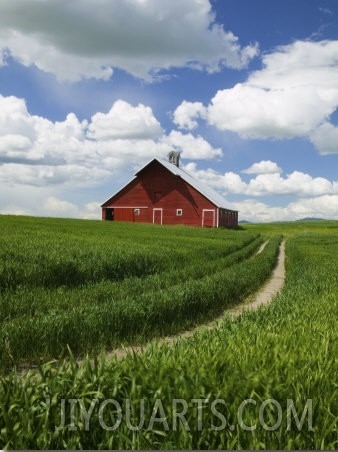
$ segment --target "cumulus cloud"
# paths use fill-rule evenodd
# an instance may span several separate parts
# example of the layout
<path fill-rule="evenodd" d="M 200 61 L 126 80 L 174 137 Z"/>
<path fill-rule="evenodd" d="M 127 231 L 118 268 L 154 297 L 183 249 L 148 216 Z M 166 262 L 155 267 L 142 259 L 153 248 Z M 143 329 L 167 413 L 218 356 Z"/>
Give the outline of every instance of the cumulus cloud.
<path fill-rule="evenodd" d="M 275 194 L 282 195 L 311 196 L 318 196 L 333 192 L 334 188 L 332 183 L 326 179 L 319 177 L 313 178 L 309 175 L 298 171 L 294 171 L 285 178 L 276 173 L 270 174 L 259 175 L 254 179 L 249 182 L 246 192 L 254 196 L 258 196 Z"/>
<path fill-rule="evenodd" d="M 310 198 L 297 200 L 297 201 L 290 203 L 288 207 L 297 219 L 307 217 L 317 217 L 331 219 L 337 219 L 337 215 L 338 195 L 330 195 L 326 194 L 326 195 Z"/>
<path fill-rule="evenodd" d="M 9 135 L 20 135 L 25 136 L 31 140 L 35 139 L 36 135 L 34 124 L 29 119 L 29 114 L 27 110 L 25 101 L 14 96 L 2 96 L 0 93 L 0 136 Z"/>
<path fill-rule="evenodd" d="M 25 158 L 28 150 L 31 148 L 32 144 L 28 137 L 22 135 L 14 134 L 8 134 L 0 137 L 0 152 L 3 157 L 12 159 L 16 159 L 16 158 L 20 159 L 21 157 Z"/>
<path fill-rule="evenodd" d="M 142 163 L 150 158 L 165 157 L 172 150 L 182 151 L 182 157 L 188 159 L 212 159 L 222 155 L 221 149 L 213 147 L 201 137 L 174 131 L 166 136 L 150 107 L 140 104 L 134 107 L 121 99 L 115 102 L 108 113 L 97 112 L 90 120 L 80 121 L 73 112 L 68 114 L 64 121 L 53 122 L 45 118 L 29 114 L 24 100 L 13 97 L 5 97 L 0 95 L 0 181 L 12 186 L 17 184 L 42 187 L 50 185 L 79 187 L 84 186 L 92 186 L 126 170 L 132 172 Z"/>
<path fill-rule="evenodd" d="M 276 163 L 269 160 L 264 160 L 262 161 L 254 164 L 248 168 L 242 171 L 242 173 L 247 174 L 266 174 L 281 173 L 282 170 L 278 166 Z"/>
<path fill-rule="evenodd" d="M 76 204 L 66 199 L 69 197 L 69 186 L 66 191 L 60 190 L 55 190 L 55 187 L 47 185 L 43 187 L 28 185 L 23 186 L 21 185 L 9 185 L 3 182 L 0 177 L 0 191 L 1 195 L 0 204 L 0 214 L 26 215 L 45 216 L 62 217 L 91 219 L 95 219 L 99 220 L 101 217 L 100 202 L 96 201 L 86 201 L 82 204 L 80 200 L 80 192 L 76 195 L 78 200 Z M 86 194 L 89 199 L 93 199 L 90 193 Z M 72 189 L 73 194 L 76 190 Z"/>
<path fill-rule="evenodd" d="M 265 203 L 250 199 L 248 199 L 243 201 L 234 203 L 234 209 L 239 211 L 239 219 L 248 221 L 261 223 L 267 222 L 280 221 L 293 220 L 295 219 L 286 207 L 274 207 Z"/>
<path fill-rule="evenodd" d="M 88 203 L 81 207 L 75 204 L 65 200 L 58 198 L 54 196 L 49 196 L 44 202 L 41 207 L 45 215 L 49 214 L 53 216 L 60 217 L 72 218 L 91 219 L 100 219 L 100 204 L 95 202 Z"/>
<path fill-rule="evenodd" d="M 52 211 L 54 215 L 55 214 L 65 214 L 65 216 L 69 215 L 69 213 L 75 210 L 77 210 L 77 208 L 74 204 L 69 202 L 70 201 L 61 200 L 55 197 L 49 197 L 45 202 L 43 207 L 46 212 Z"/>
<path fill-rule="evenodd" d="M 149 79 L 162 69 L 185 66 L 210 72 L 218 71 L 223 67 L 242 68 L 259 52 L 256 44 L 242 47 L 233 33 L 225 31 L 222 26 L 216 23 L 209 0 L 147 0 L 102 0 L 98 3 L 91 0 L 73 0 L 69 2 L 57 0 L 2 0 L 0 7 L 0 61 L 4 61 L 6 52 L 22 64 L 28 66 L 33 64 L 43 71 L 55 74 L 59 79 L 75 81 L 85 77 L 107 79 L 111 77 L 114 68 L 120 68 L 138 77 Z"/>
<path fill-rule="evenodd" d="M 299 199 L 290 203 L 283 207 L 278 207 L 254 200 L 248 199 L 247 200 L 233 203 L 233 208 L 239 211 L 239 218 L 254 222 L 264 222 L 287 221 L 299 220 L 308 217 L 312 218 L 337 219 L 337 213 L 338 195 L 325 195 L 319 197 Z"/>
<path fill-rule="evenodd" d="M 332 124 L 326 122 L 320 126 L 316 129 L 310 134 L 310 141 L 314 144 L 321 154 L 325 155 L 326 154 L 338 153 L 338 128 Z"/>
<path fill-rule="evenodd" d="M 338 194 L 338 183 L 319 177 L 314 178 L 308 174 L 298 171 L 294 171 L 285 177 L 282 177 L 279 172 L 258 174 L 247 183 L 241 179 L 240 175 L 233 172 L 228 172 L 221 174 L 212 169 L 202 170 L 198 170 L 195 164 L 191 163 L 186 166 L 198 178 L 212 186 L 219 191 L 226 195 L 231 194 L 236 194 L 256 196 L 293 195 L 299 197 L 314 197 L 328 195 Z"/>
<path fill-rule="evenodd" d="M 201 116 L 220 130 L 235 132 L 245 139 L 289 139 L 297 137 L 307 137 L 312 141 L 321 153 L 327 153 L 338 152 L 335 147 L 336 135 L 336 128 L 330 122 L 330 117 L 338 106 L 338 40 L 314 42 L 306 41 L 297 41 L 290 45 L 278 47 L 275 51 L 265 55 L 262 60 L 263 68 L 252 73 L 245 82 L 237 84 L 232 88 L 219 90 L 204 110 L 202 105 L 194 108 L 194 104 L 182 103 L 177 109 L 177 125 L 189 127 L 196 127 L 196 122 Z"/>
<path fill-rule="evenodd" d="M 173 131 L 161 141 L 169 146 L 169 148 L 173 148 L 176 150 L 182 151 L 182 157 L 189 159 L 212 159 L 216 157 L 221 157 L 223 154 L 221 148 L 213 148 L 205 139 L 200 136 L 195 137 L 191 134 L 183 134 L 178 131 Z"/>
<path fill-rule="evenodd" d="M 75 187 L 91 187 L 99 181 L 109 177 L 112 173 L 106 169 L 98 167 L 91 167 L 79 164 L 75 165 L 70 164 L 66 165 L 30 165 L 26 163 L 22 164 L 8 163 L 0 165 L 0 181 L 12 186 L 17 184 L 29 186 L 44 187 L 50 185 L 61 185 Z"/>
<path fill-rule="evenodd" d="M 208 110 L 208 119 L 210 123 L 222 130 L 228 130 L 236 132 L 244 138 L 258 139 L 275 138 L 281 139 L 305 136 L 321 123 L 325 117 L 331 113 L 338 100 L 338 88 L 336 98 L 325 99 L 319 95 L 318 91 L 312 87 L 302 86 L 279 89 L 267 89 L 238 83 L 234 88 L 217 92 Z"/>
<path fill-rule="evenodd" d="M 188 102 L 184 100 L 176 109 L 173 115 L 173 120 L 175 124 L 179 126 L 179 128 L 192 130 L 198 126 L 197 118 L 206 118 L 206 109 L 201 102 Z"/>
<path fill-rule="evenodd" d="M 197 178 L 206 183 L 214 188 L 218 191 L 224 194 L 240 194 L 245 193 L 247 188 L 247 184 L 241 179 L 239 175 L 233 172 L 228 172 L 221 174 L 214 170 L 210 168 L 205 170 L 197 169 L 195 162 L 190 162 L 185 166 L 188 171 L 194 174 Z"/>
<path fill-rule="evenodd" d="M 87 136 L 90 138 L 103 140 L 112 139 L 121 139 L 125 138 L 132 139 L 136 139 L 159 138 L 163 133 L 160 124 L 154 116 L 151 108 L 140 104 L 136 107 L 131 106 L 130 104 L 122 100 L 118 100 L 114 104 L 108 114 L 100 113 L 96 113 L 92 118 L 88 130 Z"/>

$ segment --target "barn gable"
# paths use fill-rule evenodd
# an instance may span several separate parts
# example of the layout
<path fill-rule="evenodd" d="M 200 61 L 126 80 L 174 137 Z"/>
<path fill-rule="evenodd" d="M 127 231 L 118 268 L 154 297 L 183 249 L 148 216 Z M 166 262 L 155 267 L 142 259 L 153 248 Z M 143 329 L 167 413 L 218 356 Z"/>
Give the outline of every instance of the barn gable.
<path fill-rule="evenodd" d="M 141 171 L 155 160 L 159 162 L 169 171 L 176 176 L 180 177 L 186 182 L 193 187 L 202 194 L 214 204 L 218 207 L 226 208 L 226 200 L 222 196 L 209 186 L 196 178 L 188 172 L 177 166 L 163 159 L 153 159 L 153 160 L 140 169 L 135 175 L 139 174 Z"/>
<path fill-rule="evenodd" d="M 238 212 L 226 209 L 226 201 L 215 190 L 193 177 L 191 174 L 179 167 L 179 159 L 173 160 L 174 164 L 156 157 L 139 169 L 135 174 L 133 179 L 117 192 L 102 205 L 102 218 L 108 220 L 158 223 L 163 224 L 182 224 L 198 226 L 228 226 L 232 227 L 237 226 L 238 218 Z"/>

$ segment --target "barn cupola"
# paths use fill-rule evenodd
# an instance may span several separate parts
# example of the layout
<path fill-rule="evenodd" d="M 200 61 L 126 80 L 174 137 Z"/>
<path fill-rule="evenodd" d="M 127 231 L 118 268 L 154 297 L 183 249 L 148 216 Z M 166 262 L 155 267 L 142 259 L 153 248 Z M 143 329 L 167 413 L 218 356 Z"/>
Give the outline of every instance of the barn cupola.
<path fill-rule="evenodd" d="M 179 167 L 180 153 L 180 152 L 171 151 L 168 155 L 168 158 L 170 163 L 175 165 L 175 166 Z"/>

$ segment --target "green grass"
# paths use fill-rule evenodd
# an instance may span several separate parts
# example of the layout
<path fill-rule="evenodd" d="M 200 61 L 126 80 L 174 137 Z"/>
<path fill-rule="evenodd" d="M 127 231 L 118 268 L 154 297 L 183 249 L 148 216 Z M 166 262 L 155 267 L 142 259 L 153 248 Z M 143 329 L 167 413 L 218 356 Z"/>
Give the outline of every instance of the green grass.
<path fill-rule="evenodd" d="M 183 339 L 171 346 L 153 344 L 141 355 L 131 354 L 123 361 L 105 360 L 104 355 L 93 362 L 88 360 L 80 365 L 71 357 L 57 364 L 44 364 L 36 371 L 23 375 L 12 372 L 2 377 L 0 384 L 0 446 L 9 449 L 269 449 L 337 449 L 338 414 L 337 409 L 337 335 L 338 279 L 336 270 L 338 261 L 338 222 L 326 222 L 321 225 L 305 224 L 303 233 L 297 222 L 293 232 L 291 224 L 287 224 L 283 232 L 283 224 L 247 226 L 248 231 L 221 231 L 184 228 L 178 230 L 167 228 L 173 239 L 182 233 L 180 256 L 185 255 L 182 247 L 197 236 L 200 247 L 202 238 L 208 242 L 208 248 L 223 235 L 233 237 L 232 252 L 216 258 L 225 259 L 226 267 L 220 271 L 210 268 L 205 277 L 195 277 L 196 268 L 186 282 L 164 285 L 153 299 L 165 308 L 168 300 L 177 302 L 174 311 L 178 310 L 182 300 L 198 311 L 210 295 L 215 303 L 229 288 L 243 298 L 245 290 L 251 291 L 261 268 L 273 265 L 279 233 L 287 235 L 286 254 L 286 281 L 284 289 L 272 304 L 255 312 L 248 312 L 233 321 L 226 316 L 217 329 L 201 331 L 188 340 Z M 256 258 L 251 251 L 244 259 L 231 261 L 230 257 L 252 245 L 243 240 L 237 249 L 239 237 L 251 235 L 253 244 L 257 233 L 273 237 L 264 253 Z M 117 412 L 111 402 L 100 415 L 99 408 L 108 399 L 121 406 L 124 415 L 116 431 L 108 431 L 102 425 L 114 425 Z M 144 425 L 138 430 L 130 430 L 125 414 L 129 402 L 133 410 L 132 425 L 139 424 L 140 405 L 144 404 Z M 177 410 L 182 411 L 182 399 L 187 404 L 185 418 L 190 430 L 185 429 L 179 418 L 175 429 L 174 401 L 180 399 Z M 50 294 L 59 291 L 70 293 L 89 288 L 85 286 L 49 288 Z M 175 278 L 175 270 L 164 257 L 162 274 L 173 272 L 170 278 Z M 87 411 L 92 405 L 92 413 L 87 425 L 80 411 L 80 402 Z M 66 417 L 64 428 L 56 429 L 61 420 L 62 398 L 65 402 Z M 249 432 L 238 423 L 238 411 L 241 405 L 244 425 L 256 427 Z M 228 423 L 224 427 L 221 416 L 215 416 L 210 407 L 219 398 L 217 409 Z M 166 418 L 161 420 L 161 411 L 157 411 L 152 428 L 148 428 L 154 416 L 153 410 L 161 404 Z M 197 254 L 190 260 L 187 255 L 187 270 L 198 259 Z M 87 227 L 96 230 L 97 223 L 87 225 L 84 221 L 82 235 Z M 198 411 L 195 399 L 206 400 Z M 294 410 L 288 421 L 287 412 L 291 402 Z M 142 229 L 144 246 L 149 228 Z M 294 412 L 303 420 L 298 429 Z M 121 240 L 125 240 L 122 228 L 116 230 Z M 280 408 L 281 419 L 276 428 L 278 417 L 276 406 Z M 11 323 L 22 318 L 12 313 Z M 154 241 L 157 233 L 168 231 L 154 228 Z M 197 262 L 208 268 L 208 259 Z M 156 274 L 148 274 L 140 279 L 155 278 Z M 204 287 L 206 291 L 201 297 L 203 304 L 197 298 Z M 116 285 L 125 284 L 127 280 L 111 282 Z M 85 311 L 83 319 L 89 321 L 89 313 Z M 73 420 L 70 411 L 71 402 L 74 406 Z M 260 408 L 263 413 L 264 425 L 259 415 Z M 47 318 L 51 305 L 46 304 Z M 91 280 L 90 287 L 97 285 Z M 251 403 L 243 405 L 250 398 Z"/>
<path fill-rule="evenodd" d="M 338 233 L 338 221 L 314 220 L 316 221 L 279 222 L 268 223 L 254 224 L 247 224 L 244 229 L 247 231 L 255 232 L 268 235 L 281 234 L 285 237 L 290 237 L 296 234 L 312 233 L 329 234 L 334 234 Z"/>
<path fill-rule="evenodd" d="M 199 259 L 203 261 L 223 257 L 249 243 L 259 234 L 238 231 L 237 235 L 229 231 L 222 231 L 209 229 L 177 227 L 163 227 L 145 224 L 141 225 L 87 221 L 0 216 L 0 225 L 2 233 L 0 239 L 0 292 L 19 287 L 39 287 L 48 288 L 81 286 L 90 282 L 98 282 L 104 280 L 112 280 L 119 281 L 133 276 L 140 277 L 169 270 Z"/>
<path fill-rule="evenodd" d="M 2 217 L 2 245 L 0 257 L 1 305 L 0 314 L 1 329 L 0 360 L 3 369 L 24 362 L 62 357 L 69 347 L 77 356 L 134 342 L 144 342 L 154 337 L 176 333 L 213 317 L 226 307 L 240 301 L 259 286 L 268 277 L 275 261 L 279 238 L 270 241 L 269 245 L 260 256 L 252 257 L 264 239 L 260 234 L 251 232 L 178 227 L 168 227 L 69 220 L 35 219 L 19 217 Z"/>

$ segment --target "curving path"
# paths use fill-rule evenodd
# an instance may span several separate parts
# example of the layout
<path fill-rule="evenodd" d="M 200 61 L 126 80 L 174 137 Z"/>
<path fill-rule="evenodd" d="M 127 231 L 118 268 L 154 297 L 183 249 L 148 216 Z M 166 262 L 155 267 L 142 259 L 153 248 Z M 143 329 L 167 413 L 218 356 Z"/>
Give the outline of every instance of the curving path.
<path fill-rule="evenodd" d="M 285 280 L 285 270 L 284 266 L 285 260 L 285 240 L 280 245 L 277 263 L 272 273 L 270 278 L 255 295 L 250 297 L 247 301 L 230 309 L 225 310 L 222 315 L 210 322 L 198 326 L 192 329 L 180 333 L 176 335 L 152 340 L 151 342 L 141 345 L 127 346 L 123 348 L 118 348 L 105 354 L 107 360 L 116 358 L 119 360 L 124 358 L 129 354 L 138 354 L 145 350 L 152 344 L 156 343 L 157 345 L 166 344 L 172 344 L 177 343 L 180 339 L 192 337 L 199 331 L 216 328 L 223 319 L 225 315 L 235 318 L 247 310 L 254 310 L 271 302 L 272 300 L 282 288 Z M 36 369 L 36 366 L 19 366 L 19 373 L 22 374 L 31 369 Z M 259 249 L 256 254 L 261 253 L 268 242 L 267 240 Z M 83 358 L 76 361 L 80 365 L 84 363 Z"/>
<path fill-rule="evenodd" d="M 273 271 L 271 277 L 256 294 L 253 300 L 248 303 L 241 304 L 227 311 L 226 312 L 233 317 L 236 317 L 246 310 L 254 310 L 263 305 L 265 305 L 271 302 L 274 296 L 276 296 L 282 288 L 284 284 L 285 278 L 285 241 L 282 242 L 279 248 L 279 253 L 276 266 Z"/>
<path fill-rule="evenodd" d="M 272 273 L 270 278 L 254 296 L 254 298 L 249 298 L 250 301 L 245 302 L 233 308 L 224 311 L 222 315 L 213 321 L 198 326 L 191 330 L 185 331 L 174 336 L 162 338 L 152 341 L 152 343 L 156 342 L 158 345 L 165 344 L 172 344 L 183 338 L 188 338 L 205 328 L 210 329 L 215 328 L 224 317 L 224 315 L 228 315 L 232 318 L 236 318 L 242 313 L 247 310 L 256 310 L 261 306 L 270 303 L 282 288 L 285 280 L 285 240 L 283 240 L 279 248 L 279 252 L 276 265 Z M 122 359 L 131 353 L 139 353 L 146 349 L 150 344 L 145 344 L 139 347 L 139 345 L 116 349 L 106 355 L 107 359 L 115 356 L 119 359 Z M 267 243 L 266 241 L 260 248 L 257 253 L 258 254 L 263 251 Z"/>

